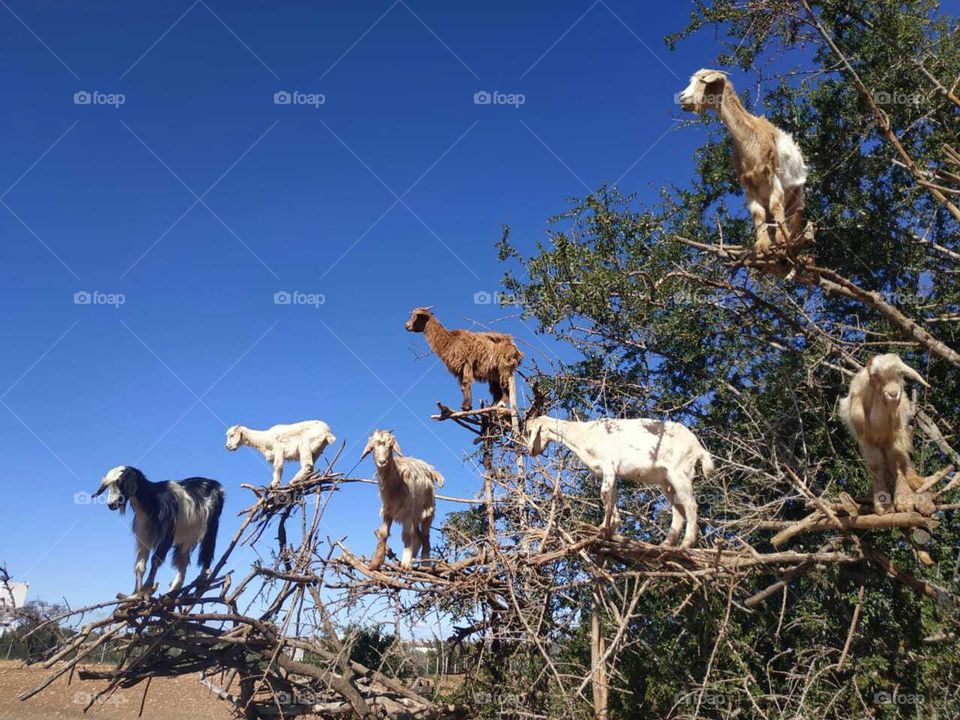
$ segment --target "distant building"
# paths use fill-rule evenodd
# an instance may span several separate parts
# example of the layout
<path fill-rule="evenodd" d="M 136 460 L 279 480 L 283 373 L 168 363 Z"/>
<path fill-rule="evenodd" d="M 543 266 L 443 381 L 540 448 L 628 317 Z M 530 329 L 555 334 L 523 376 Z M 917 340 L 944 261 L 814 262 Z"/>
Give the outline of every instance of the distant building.
<path fill-rule="evenodd" d="M 20 608 L 25 604 L 28 590 L 28 583 L 16 582 L 0 583 L 0 636 L 15 628 L 18 621 L 14 611 Z"/>

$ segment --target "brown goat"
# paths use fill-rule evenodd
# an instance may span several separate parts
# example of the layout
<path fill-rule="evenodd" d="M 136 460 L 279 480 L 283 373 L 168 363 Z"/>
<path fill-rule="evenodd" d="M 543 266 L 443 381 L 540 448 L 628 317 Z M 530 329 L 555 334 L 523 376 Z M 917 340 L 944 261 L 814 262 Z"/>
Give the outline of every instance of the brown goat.
<path fill-rule="evenodd" d="M 729 130 L 733 144 L 733 164 L 736 175 L 747 196 L 749 210 L 755 226 L 756 248 L 761 254 L 771 249 L 771 224 L 775 241 L 782 244 L 795 239 L 800 234 L 804 204 L 804 187 L 808 172 L 801 150 L 790 134 L 778 128 L 763 116 L 752 115 L 743 106 L 724 71 L 701 69 L 692 76 L 689 85 L 677 97 L 682 109 L 700 114 L 712 109 Z"/>
<path fill-rule="evenodd" d="M 523 354 L 519 351 L 510 335 L 494 332 L 474 332 L 460 329 L 448 330 L 434 317 L 430 307 L 418 307 L 413 310 L 409 320 L 404 324 L 407 331 L 425 334 L 427 342 L 431 349 L 443 362 L 449 371 L 459 380 L 463 398 L 461 408 L 468 411 L 472 406 L 472 382 L 485 380 L 488 384 L 495 404 L 502 405 L 507 401 L 516 408 L 515 372 L 520 364 Z"/>

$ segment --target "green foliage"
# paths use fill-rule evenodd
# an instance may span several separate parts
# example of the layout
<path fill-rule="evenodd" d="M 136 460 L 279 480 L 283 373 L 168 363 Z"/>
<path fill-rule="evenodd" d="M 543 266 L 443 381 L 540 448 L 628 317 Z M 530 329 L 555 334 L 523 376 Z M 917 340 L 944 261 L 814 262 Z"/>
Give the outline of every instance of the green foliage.
<path fill-rule="evenodd" d="M 871 483 L 854 444 L 835 418 L 834 408 L 850 377 L 839 370 L 878 352 L 897 351 L 930 379 L 934 389 L 920 397 L 921 407 L 953 443 L 960 400 L 959 370 L 908 339 L 873 308 L 790 280 L 727 267 L 681 240 L 748 246 L 752 231 L 729 160 L 729 140 L 722 125 L 710 118 L 704 145 L 694 159 L 698 178 L 687 188 L 664 188 L 658 203 L 647 205 L 613 187 L 602 186 L 555 217 L 531 257 L 521 255 L 506 228 L 497 250 L 510 269 L 502 282 L 540 330 L 578 350 L 576 361 L 544 371 L 539 379 L 558 411 L 580 416 L 656 416 L 689 422 L 721 461 L 721 484 L 701 499 L 708 542 L 743 540 L 761 551 L 769 550 L 769 532 L 750 525 L 734 533 L 722 523 L 748 515 L 791 520 L 809 512 L 784 474 L 788 466 L 818 494 L 864 495 Z M 751 612 L 710 588 L 693 592 L 666 581 L 645 594 L 627 649 L 619 656 L 611 717 L 952 717 L 960 703 L 960 654 L 957 642 L 937 639 L 957 631 L 957 607 L 916 593 L 866 562 L 820 568 L 800 576 Z M 697 1 L 689 26 L 667 40 L 674 44 L 704 29 L 720 33 L 717 63 L 755 72 L 777 67 L 778 79 L 766 83 L 761 105 L 772 120 L 798 138 L 812 171 L 807 187 L 807 217 L 817 225 L 816 262 L 877 293 L 954 349 L 960 347 L 960 323 L 930 319 L 960 313 L 959 266 L 948 254 L 960 252 L 959 224 L 904 167 L 869 106 L 799 1 Z M 943 145 L 960 147 L 960 111 L 927 76 L 951 86 L 960 75 L 957 23 L 930 0 L 866 2 L 829 0 L 811 3 L 816 18 L 832 36 L 918 168 L 945 168 Z M 944 512 L 929 549 L 936 562 L 927 569 L 918 564 L 905 532 L 870 532 L 868 542 L 909 572 L 955 592 L 960 591 L 960 530 L 954 510 Z M 581 634 L 561 639 L 557 655 L 572 666 L 589 666 L 589 630 L 580 624 Z M 948 460 L 928 438 L 917 435 L 915 461 L 923 473 L 942 467 Z M 555 610 L 589 607 L 589 594 L 571 591 Z M 776 578 L 757 577 L 737 593 L 759 591 Z M 814 551 L 823 537 L 799 537 L 793 547 Z M 570 477 L 585 495 L 597 492 L 576 473 Z M 854 608 L 860 604 L 859 621 L 850 634 Z"/>

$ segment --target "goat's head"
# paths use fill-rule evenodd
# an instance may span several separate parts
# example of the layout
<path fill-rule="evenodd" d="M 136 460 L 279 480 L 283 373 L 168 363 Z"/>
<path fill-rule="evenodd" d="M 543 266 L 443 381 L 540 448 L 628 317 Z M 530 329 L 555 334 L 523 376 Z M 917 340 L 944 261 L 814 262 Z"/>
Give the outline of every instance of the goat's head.
<path fill-rule="evenodd" d="M 869 381 L 875 392 L 879 393 L 885 403 L 894 405 L 900 402 L 904 389 L 904 379 L 909 378 L 918 382 L 925 387 L 931 387 L 918 372 L 908 365 L 895 353 L 876 355 L 868 360 L 866 367 Z"/>
<path fill-rule="evenodd" d="M 691 78 L 688 86 L 675 97 L 683 110 L 697 113 L 701 113 L 710 108 L 716 109 L 720 105 L 727 80 L 727 73 L 718 70 L 700 69 Z"/>
<path fill-rule="evenodd" d="M 388 465 L 394 452 L 399 455 L 402 455 L 398 442 L 391 431 L 385 430 L 375 430 L 371 435 L 367 443 L 361 456 L 361 460 L 371 453 L 373 453 L 374 461 L 377 468 L 382 468 Z"/>
<path fill-rule="evenodd" d="M 236 451 L 242 442 L 242 429 L 240 425 L 234 425 L 227 429 L 226 434 L 226 439 L 225 448 L 229 451 Z"/>
<path fill-rule="evenodd" d="M 416 308 L 412 311 L 411 316 L 405 324 L 405 329 L 410 332 L 423 333 L 428 322 L 433 316 L 432 311 L 432 306 L 422 306 Z"/>
<path fill-rule="evenodd" d="M 122 515 L 125 511 L 128 499 L 135 494 L 136 484 L 144 477 L 140 471 L 129 466 L 121 465 L 110 470 L 103 476 L 100 486 L 93 496 L 98 496 L 104 492 L 108 492 L 107 505 L 112 510 L 119 510 Z"/>
<path fill-rule="evenodd" d="M 528 452 L 532 456 L 540 455 L 546 448 L 553 439 L 549 432 L 549 428 L 544 427 L 552 420 L 547 416 L 540 416 L 527 421 L 525 429 Z"/>

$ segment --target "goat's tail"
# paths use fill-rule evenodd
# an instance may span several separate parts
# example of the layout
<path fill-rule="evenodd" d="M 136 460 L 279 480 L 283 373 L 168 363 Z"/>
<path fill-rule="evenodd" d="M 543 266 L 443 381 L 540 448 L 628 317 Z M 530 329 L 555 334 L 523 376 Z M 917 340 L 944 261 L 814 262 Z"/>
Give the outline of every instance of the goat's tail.
<path fill-rule="evenodd" d="M 716 467 L 712 456 L 708 450 L 701 445 L 702 451 L 699 459 L 701 464 L 701 468 L 704 478 L 709 478 L 715 471 Z"/>

